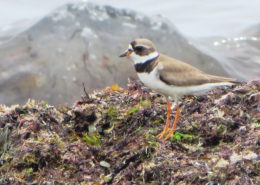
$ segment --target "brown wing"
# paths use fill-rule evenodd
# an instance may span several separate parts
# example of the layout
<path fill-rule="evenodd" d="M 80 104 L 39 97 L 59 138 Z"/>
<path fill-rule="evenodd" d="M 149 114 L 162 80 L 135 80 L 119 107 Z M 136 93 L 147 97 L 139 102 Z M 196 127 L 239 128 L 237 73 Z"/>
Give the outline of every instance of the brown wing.
<path fill-rule="evenodd" d="M 163 67 L 158 69 L 159 78 L 164 82 L 169 85 L 181 86 L 196 85 L 200 85 L 206 83 L 213 83 L 230 82 L 235 80 L 231 78 L 229 78 L 211 75 L 205 73 L 194 67 L 190 65 L 172 58 L 162 55 L 160 55 L 159 61 L 163 63 Z"/>

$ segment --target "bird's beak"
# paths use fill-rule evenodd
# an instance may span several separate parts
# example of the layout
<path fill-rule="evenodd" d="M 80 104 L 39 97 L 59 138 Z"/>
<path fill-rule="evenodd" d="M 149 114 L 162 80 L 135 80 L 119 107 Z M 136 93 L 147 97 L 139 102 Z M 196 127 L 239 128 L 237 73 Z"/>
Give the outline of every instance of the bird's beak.
<path fill-rule="evenodd" d="M 123 57 L 128 56 L 133 52 L 130 50 L 126 50 L 124 53 L 119 56 L 119 57 Z"/>

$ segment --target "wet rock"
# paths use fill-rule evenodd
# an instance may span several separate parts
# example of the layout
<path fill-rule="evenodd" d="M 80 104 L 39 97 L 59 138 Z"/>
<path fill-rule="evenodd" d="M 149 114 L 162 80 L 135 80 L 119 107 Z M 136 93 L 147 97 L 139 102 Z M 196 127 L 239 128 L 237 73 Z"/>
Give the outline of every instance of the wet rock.
<path fill-rule="evenodd" d="M 108 162 L 104 161 L 100 161 L 100 166 L 107 168 L 110 168 L 110 164 Z"/>

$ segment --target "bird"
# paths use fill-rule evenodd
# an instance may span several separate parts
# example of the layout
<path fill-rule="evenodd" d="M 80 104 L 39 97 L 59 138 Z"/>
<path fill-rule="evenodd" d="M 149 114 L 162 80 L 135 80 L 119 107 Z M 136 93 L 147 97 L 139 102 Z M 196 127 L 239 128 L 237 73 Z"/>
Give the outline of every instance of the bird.
<path fill-rule="evenodd" d="M 179 106 L 179 102 L 182 97 L 186 95 L 192 95 L 194 96 L 203 94 L 212 89 L 219 86 L 230 86 L 235 83 L 235 79 L 226 77 L 212 75 L 206 73 L 191 65 L 177 59 L 168 56 L 158 52 L 155 46 L 152 41 L 145 38 L 138 38 L 129 43 L 128 47 L 119 57 L 129 57 L 134 63 L 134 67 L 136 71 L 137 75 L 144 85 L 153 90 L 165 96 L 167 101 L 167 116 L 165 125 L 163 131 L 156 136 L 164 141 L 168 140 L 174 133 L 177 123 L 180 117 L 181 111 L 181 107 Z M 176 102 L 177 107 L 176 112 L 175 118 L 171 128 L 169 126 L 170 120 L 170 116 L 172 112 L 172 101 Z"/>

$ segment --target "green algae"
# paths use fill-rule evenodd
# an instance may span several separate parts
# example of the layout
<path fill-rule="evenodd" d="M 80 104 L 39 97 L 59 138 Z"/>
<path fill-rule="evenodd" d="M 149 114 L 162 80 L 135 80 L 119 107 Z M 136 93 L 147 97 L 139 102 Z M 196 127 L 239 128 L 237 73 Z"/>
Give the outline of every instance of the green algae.
<path fill-rule="evenodd" d="M 116 109 L 116 108 L 112 106 L 110 107 L 106 110 L 105 111 L 109 117 L 114 118 L 118 115 L 118 109 Z"/>
<path fill-rule="evenodd" d="M 87 133 L 83 133 L 83 140 L 86 144 L 94 146 L 99 146 L 101 145 L 100 140 L 100 136 L 98 134 L 89 136 Z"/>
<path fill-rule="evenodd" d="M 37 162 L 37 160 L 35 154 L 31 153 L 25 153 L 22 158 L 23 162 L 26 164 L 38 163 Z"/>
<path fill-rule="evenodd" d="M 197 140 L 199 139 L 195 136 L 188 134 L 184 134 L 179 132 L 175 132 L 174 135 L 171 136 L 171 140 L 174 141 L 178 141 L 178 142 L 182 141 L 183 142 L 187 142 L 191 143 L 199 141 Z"/>
<path fill-rule="evenodd" d="M 138 111 L 139 109 L 139 107 L 132 107 L 128 112 L 128 114 L 132 114 Z"/>

